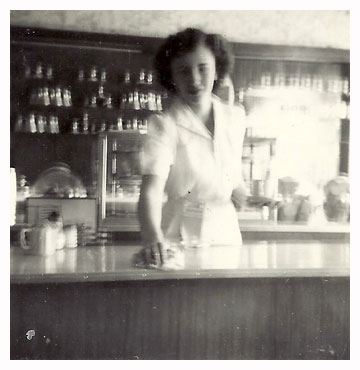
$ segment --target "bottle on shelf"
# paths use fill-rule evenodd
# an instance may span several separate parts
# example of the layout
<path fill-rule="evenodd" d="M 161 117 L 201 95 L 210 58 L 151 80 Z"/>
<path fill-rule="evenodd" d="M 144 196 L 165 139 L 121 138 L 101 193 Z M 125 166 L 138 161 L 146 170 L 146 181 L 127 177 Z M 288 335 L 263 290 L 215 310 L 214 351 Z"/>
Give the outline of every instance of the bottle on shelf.
<path fill-rule="evenodd" d="M 38 79 L 42 79 L 43 77 L 43 68 L 44 68 L 42 63 L 41 62 L 37 62 L 35 69 L 35 75 L 34 77 Z"/>
<path fill-rule="evenodd" d="M 112 101 L 113 103 L 112 96 L 109 94 L 107 94 L 105 102 L 106 107 L 110 109 L 113 108 L 113 104 Z"/>
<path fill-rule="evenodd" d="M 77 118 L 73 118 L 72 122 L 71 131 L 72 134 L 79 134 L 79 119 Z"/>
<path fill-rule="evenodd" d="M 48 65 L 46 69 L 46 78 L 49 80 L 53 80 L 54 75 L 53 72 L 53 67 L 50 65 Z"/>
<path fill-rule="evenodd" d="M 137 130 L 138 128 L 138 121 L 137 117 L 133 117 L 131 129 L 133 130 Z"/>
<path fill-rule="evenodd" d="M 64 88 L 62 91 L 62 98 L 63 104 L 65 107 L 69 107 L 72 106 L 72 99 L 71 92 L 69 88 Z"/>
<path fill-rule="evenodd" d="M 128 87 L 131 83 L 131 75 L 130 70 L 126 69 L 128 70 L 125 70 L 124 77 L 124 81 L 125 85 L 128 85 Z"/>
<path fill-rule="evenodd" d="M 134 100 L 134 94 L 131 90 L 130 93 L 129 91 L 127 95 L 127 99 L 126 108 L 129 109 L 135 109 Z"/>
<path fill-rule="evenodd" d="M 85 106 L 93 107 L 93 108 L 97 106 L 97 96 L 98 95 L 94 94 L 90 96 L 90 98 L 87 97 L 85 101 Z"/>
<path fill-rule="evenodd" d="M 153 83 L 153 73 L 150 69 L 150 71 L 148 71 L 146 82 L 148 85 L 152 85 Z"/>
<path fill-rule="evenodd" d="M 43 104 L 46 106 L 50 105 L 50 100 L 49 91 L 48 87 L 44 87 L 43 90 Z"/>
<path fill-rule="evenodd" d="M 156 94 L 156 110 L 161 111 L 163 110 L 162 103 L 162 99 L 161 94 Z"/>
<path fill-rule="evenodd" d="M 139 94 L 139 101 L 140 109 L 147 109 L 148 107 L 148 97 L 147 93 L 141 92 Z"/>
<path fill-rule="evenodd" d="M 56 106 L 56 93 L 54 88 L 49 88 L 49 97 L 50 105 Z"/>
<path fill-rule="evenodd" d="M 96 66 L 92 66 L 90 70 L 89 81 L 94 81 L 94 82 L 98 81 L 98 70 Z"/>
<path fill-rule="evenodd" d="M 22 114 L 18 114 L 15 121 L 14 130 L 16 132 L 21 132 L 25 131 L 24 124 L 24 122 Z"/>
<path fill-rule="evenodd" d="M 107 131 L 107 124 L 105 119 L 102 119 L 100 122 L 99 132 L 103 132 Z"/>
<path fill-rule="evenodd" d="M 132 98 L 133 99 L 132 106 L 130 104 L 130 108 L 136 110 L 140 110 L 141 108 L 140 99 L 140 95 L 145 92 L 145 87 L 146 83 L 145 76 L 145 70 L 141 67 L 134 89 L 133 93 Z"/>
<path fill-rule="evenodd" d="M 28 183 L 25 175 L 20 175 L 19 178 L 17 186 L 16 199 L 16 223 L 25 223 L 27 218 L 27 205 L 26 200 L 30 195 L 30 187 Z"/>
<path fill-rule="evenodd" d="M 82 125 L 82 133 L 84 134 L 88 134 L 89 132 L 89 122 L 88 113 L 85 112 L 83 116 Z"/>
<path fill-rule="evenodd" d="M 59 129 L 59 122 L 58 117 L 54 115 L 50 115 L 49 118 L 49 122 L 47 126 L 48 128 L 48 132 L 54 134 L 58 134 L 60 130 Z"/>
<path fill-rule="evenodd" d="M 59 106 L 63 106 L 63 104 L 62 91 L 60 87 L 56 87 L 55 90 L 55 96 L 56 104 L 54 105 Z"/>
<path fill-rule="evenodd" d="M 45 131 L 45 126 L 46 124 L 45 117 L 41 115 L 37 115 L 36 118 L 36 120 L 37 132 L 42 133 L 46 132 Z"/>
<path fill-rule="evenodd" d="M 118 117 L 115 130 L 118 131 L 122 131 L 123 129 L 123 119 L 120 115 L 120 117 Z"/>
<path fill-rule="evenodd" d="M 105 68 L 104 68 L 102 69 L 101 70 L 100 75 L 100 79 L 102 83 L 106 82 L 107 80 L 107 72 Z"/>
<path fill-rule="evenodd" d="M 132 128 L 132 123 L 131 119 L 128 118 L 126 121 L 126 127 L 125 125 L 126 129 L 127 130 L 131 130 Z"/>
<path fill-rule="evenodd" d="M 139 93 L 137 89 L 135 89 L 133 95 L 133 109 L 136 110 L 140 110 Z"/>
<path fill-rule="evenodd" d="M 117 140 L 115 137 L 111 142 L 111 148 L 113 152 L 116 152 L 117 150 Z"/>
<path fill-rule="evenodd" d="M 25 119 L 25 124 L 24 126 L 25 132 L 33 133 L 37 132 L 35 117 L 35 115 L 32 111 L 28 116 L 26 120 Z"/>
<path fill-rule="evenodd" d="M 120 109 L 132 109 L 133 97 L 131 89 L 131 75 L 129 70 L 127 68 L 124 73 L 124 79 L 121 88 Z M 130 93 L 132 95 L 129 97 Z"/>
<path fill-rule="evenodd" d="M 145 85 L 147 82 L 145 80 L 145 70 L 142 68 L 141 68 L 139 73 L 139 77 L 137 83 L 137 84 L 141 86 L 141 85 Z"/>
<path fill-rule="evenodd" d="M 147 109 L 151 111 L 156 111 L 157 109 L 156 101 L 156 97 L 154 92 L 148 92 L 148 105 Z"/>

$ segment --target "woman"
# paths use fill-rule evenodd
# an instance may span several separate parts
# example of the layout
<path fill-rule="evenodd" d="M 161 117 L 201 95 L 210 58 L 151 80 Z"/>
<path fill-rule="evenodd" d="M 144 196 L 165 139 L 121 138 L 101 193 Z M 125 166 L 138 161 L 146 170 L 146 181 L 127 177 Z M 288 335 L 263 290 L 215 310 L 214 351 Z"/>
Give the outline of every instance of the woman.
<path fill-rule="evenodd" d="M 143 240 L 145 244 L 149 263 L 154 262 L 159 265 L 166 261 L 166 243 L 183 241 L 188 244 L 241 244 L 242 241 L 233 201 L 238 206 L 246 199 L 246 192 L 242 181 L 241 166 L 242 146 L 245 129 L 243 108 L 222 103 L 213 93 L 217 81 L 221 81 L 231 71 L 231 57 L 226 41 L 217 35 L 208 35 L 199 30 L 189 28 L 168 38 L 158 52 L 155 59 L 155 66 L 160 82 L 173 98 L 171 105 L 164 113 L 152 116 L 149 121 L 148 134 L 143 148 L 142 167 L 143 179 L 139 204 L 139 217 Z M 168 199 L 163 202 L 165 193 Z"/>

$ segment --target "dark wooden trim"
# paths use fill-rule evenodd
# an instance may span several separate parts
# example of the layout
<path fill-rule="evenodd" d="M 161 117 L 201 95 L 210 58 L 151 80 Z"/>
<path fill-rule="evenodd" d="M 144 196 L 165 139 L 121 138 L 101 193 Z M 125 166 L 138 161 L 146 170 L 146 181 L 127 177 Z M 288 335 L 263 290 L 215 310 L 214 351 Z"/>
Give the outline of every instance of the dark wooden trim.
<path fill-rule="evenodd" d="M 12 43 L 51 44 L 63 45 L 65 47 L 71 47 L 75 46 L 84 48 L 115 49 L 113 50 L 123 49 L 127 49 L 134 52 L 138 51 L 149 52 L 155 51 L 162 41 L 163 40 L 159 38 L 143 37 L 126 35 L 110 34 L 84 32 L 60 30 L 25 27 L 16 27 L 12 26 L 10 30 L 10 38 Z"/>
<path fill-rule="evenodd" d="M 12 43 L 25 43 L 56 44 L 68 47 L 80 46 L 84 48 L 118 49 L 124 49 L 135 52 L 152 53 L 158 48 L 163 39 L 161 38 L 112 34 L 84 32 L 61 30 L 38 28 L 12 26 L 10 29 L 10 38 Z M 232 42 L 232 48 L 236 59 L 282 60 L 308 62 L 331 63 L 337 63 L 346 64 L 350 63 L 350 50 L 342 49 L 293 46 L 244 43 L 238 43 Z"/>
<path fill-rule="evenodd" d="M 350 51 L 342 49 L 322 48 L 278 45 L 258 44 L 243 43 L 233 43 L 233 50 L 235 58 L 242 59 L 274 60 L 294 61 L 301 62 L 337 63 L 344 64 L 350 63 Z"/>

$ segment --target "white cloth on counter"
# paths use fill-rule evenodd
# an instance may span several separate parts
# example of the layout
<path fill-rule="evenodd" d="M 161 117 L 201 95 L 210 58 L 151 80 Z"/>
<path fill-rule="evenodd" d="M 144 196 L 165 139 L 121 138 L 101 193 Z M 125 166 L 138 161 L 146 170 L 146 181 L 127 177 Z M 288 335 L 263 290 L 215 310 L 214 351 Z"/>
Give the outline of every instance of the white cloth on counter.
<path fill-rule="evenodd" d="M 167 180 L 165 188 L 168 198 L 163 207 L 162 220 L 162 228 L 166 239 L 173 242 L 182 241 L 215 244 L 241 244 L 242 241 L 235 210 L 231 200 L 232 191 L 243 183 L 242 176 L 242 152 L 245 129 L 245 113 L 241 107 L 227 105 L 222 102 L 214 95 L 212 99 L 214 118 L 214 132 L 213 136 L 189 107 L 177 98 L 167 112 L 150 116 L 147 137 L 143 146 L 141 163 L 143 175 L 157 175 Z"/>
<path fill-rule="evenodd" d="M 174 245 L 166 246 L 166 253 L 165 262 L 162 264 L 148 263 L 145 257 L 146 249 L 145 247 L 143 248 L 137 253 L 133 256 L 133 263 L 134 267 L 164 270 L 179 270 L 184 268 L 185 264 L 184 248 L 180 245 L 178 246 Z"/>

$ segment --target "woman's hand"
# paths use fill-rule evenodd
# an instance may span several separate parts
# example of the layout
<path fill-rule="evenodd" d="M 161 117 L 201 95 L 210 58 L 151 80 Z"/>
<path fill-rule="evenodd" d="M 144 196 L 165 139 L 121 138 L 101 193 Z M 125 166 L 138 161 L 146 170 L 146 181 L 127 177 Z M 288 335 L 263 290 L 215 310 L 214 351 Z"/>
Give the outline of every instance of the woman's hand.
<path fill-rule="evenodd" d="M 236 209 L 240 209 L 244 207 L 247 203 L 248 194 L 244 184 L 242 184 L 233 190 L 232 194 L 231 199 Z"/>
<path fill-rule="evenodd" d="M 166 259 L 166 249 L 164 245 L 164 243 L 158 242 L 154 242 L 156 243 L 151 243 L 145 246 L 145 247 L 142 251 L 143 257 L 143 261 L 147 266 L 151 266 L 151 265 L 159 267 L 161 266 L 165 263 Z"/>

